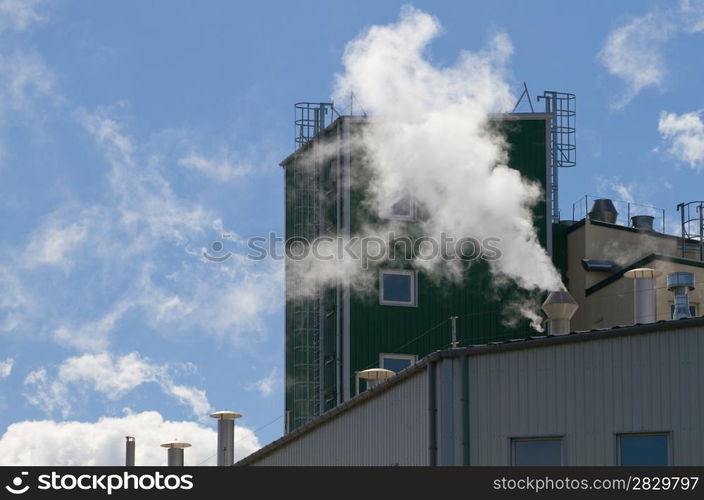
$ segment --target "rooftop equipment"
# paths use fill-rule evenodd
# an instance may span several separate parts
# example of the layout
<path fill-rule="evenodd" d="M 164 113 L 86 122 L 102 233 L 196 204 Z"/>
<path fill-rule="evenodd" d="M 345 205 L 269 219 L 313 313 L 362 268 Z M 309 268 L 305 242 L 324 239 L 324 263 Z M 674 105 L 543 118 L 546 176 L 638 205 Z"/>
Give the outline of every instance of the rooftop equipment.
<path fill-rule="evenodd" d="M 550 91 L 544 91 L 543 95 L 537 97 L 538 102 L 545 99 L 545 112 L 555 115 L 551 121 L 551 185 L 552 219 L 553 223 L 559 223 L 558 182 L 558 168 L 576 167 L 576 95 L 569 93 Z"/>
<path fill-rule="evenodd" d="M 661 272 L 650 268 L 638 268 L 627 271 L 623 276 L 634 281 L 634 324 L 652 323 L 657 320 L 655 285 L 655 278 L 661 275 Z"/>
<path fill-rule="evenodd" d="M 126 444 L 125 465 L 129 467 L 130 466 L 135 466 L 135 438 L 132 436 L 126 436 Z"/>
<path fill-rule="evenodd" d="M 167 448 L 167 466 L 184 466 L 184 449 L 192 446 L 190 443 L 174 441 L 160 444 L 161 447 Z"/>
<path fill-rule="evenodd" d="M 548 319 L 547 323 L 548 335 L 565 335 L 570 333 L 570 322 L 571 318 L 579 307 L 574 298 L 566 291 L 554 291 L 549 294 L 542 306 L 542 309 L 545 313 Z"/>
<path fill-rule="evenodd" d="M 704 201 L 693 201 L 691 202 L 678 204 L 676 209 L 680 212 L 681 218 L 681 237 L 682 257 L 687 257 L 687 251 L 696 251 L 698 256 L 689 258 L 697 258 L 701 261 L 704 261 Z"/>
<path fill-rule="evenodd" d="M 653 223 L 654 221 L 654 216 L 646 215 L 636 215 L 631 217 L 631 223 L 632 227 L 643 231 L 647 231 L 651 232 L 654 231 Z"/>
<path fill-rule="evenodd" d="M 366 390 L 370 389 L 376 386 L 380 383 L 396 375 L 393 371 L 381 368 L 372 368 L 358 372 L 356 378 L 356 393 L 359 394 L 360 390 L 359 383 L 360 379 L 364 379 L 366 382 Z"/>
<path fill-rule="evenodd" d="M 621 269 L 619 265 L 612 261 L 605 260 L 585 259 L 581 259 L 581 262 L 583 269 L 589 272 L 599 272 L 614 273 Z"/>
<path fill-rule="evenodd" d="M 694 289 L 694 277 L 693 273 L 687 272 L 675 272 L 667 275 L 667 288 L 674 293 L 674 307 L 672 319 L 674 320 L 692 317 L 689 305 L 689 291 Z"/>
<path fill-rule="evenodd" d="M 595 199 L 589 212 L 589 216 L 590 220 L 598 221 L 615 224 L 617 219 L 618 213 L 612 201 L 613 200 L 603 198 L 601 199 Z"/>
<path fill-rule="evenodd" d="M 234 462 L 234 420 L 243 417 L 238 413 L 230 411 L 218 411 L 209 416 L 218 420 L 217 453 L 217 466 L 231 466 Z"/>

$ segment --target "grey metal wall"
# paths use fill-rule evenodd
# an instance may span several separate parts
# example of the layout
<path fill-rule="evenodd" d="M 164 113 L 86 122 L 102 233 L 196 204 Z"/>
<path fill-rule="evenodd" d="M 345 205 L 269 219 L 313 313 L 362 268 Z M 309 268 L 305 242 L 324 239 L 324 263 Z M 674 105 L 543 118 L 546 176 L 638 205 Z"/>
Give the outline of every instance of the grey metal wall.
<path fill-rule="evenodd" d="M 427 383 L 425 372 L 421 372 L 390 388 L 382 394 L 344 412 L 257 460 L 251 465 L 410 465 L 427 465 L 428 447 Z"/>
<path fill-rule="evenodd" d="M 470 387 L 470 453 L 472 465 L 510 465 L 510 437 L 550 436 L 563 435 L 563 465 L 617 465 L 616 434 L 624 432 L 670 431 L 671 465 L 704 465 L 704 329 L 699 327 L 623 336 L 474 356 L 470 357 L 469 375 Z"/>

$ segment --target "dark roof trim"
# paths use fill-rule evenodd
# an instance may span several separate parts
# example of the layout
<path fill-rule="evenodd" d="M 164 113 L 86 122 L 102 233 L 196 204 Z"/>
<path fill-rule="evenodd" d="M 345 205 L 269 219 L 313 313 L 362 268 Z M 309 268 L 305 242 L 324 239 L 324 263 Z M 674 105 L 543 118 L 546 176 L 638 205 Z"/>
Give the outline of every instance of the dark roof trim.
<path fill-rule="evenodd" d="M 279 163 L 280 166 L 285 168 L 287 164 L 302 153 L 310 148 L 310 145 L 320 138 L 327 135 L 340 123 L 344 120 L 361 122 L 370 119 L 366 116 L 352 115 L 342 115 L 333 121 L 314 138 L 304 145 L 292 153 Z M 490 119 L 497 120 L 547 120 L 552 119 L 553 115 L 549 113 L 499 113 L 488 115 Z"/>
<path fill-rule="evenodd" d="M 624 326 L 580 332 L 574 332 L 567 335 L 533 337 L 525 339 L 518 339 L 477 346 L 433 352 L 414 365 L 374 388 L 360 394 L 348 401 L 334 408 L 290 433 L 276 440 L 250 455 L 237 462 L 235 466 L 243 466 L 251 464 L 264 456 L 322 425 L 329 420 L 342 413 L 368 400 L 378 396 L 390 388 L 415 375 L 424 369 L 429 364 L 444 358 L 453 358 L 489 354 L 500 352 L 544 347 L 574 342 L 581 342 L 632 335 L 642 334 L 695 327 L 704 327 L 704 317 L 698 317 L 667 321 L 660 321 L 655 323 Z"/>
<path fill-rule="evenodd" d="M 653 253 L 645 257 L 622 269 L 618 272 L 599 282 L 590 287 L 585 290 L 585 295 L 588 296 L 597 291 L 600 290 L 622 278 L 627 271 L 641 267 L 655 260 L 657 260 L 691 266 L 695 267 L 704 268 L 704 262 L 681 258 L 662 255 Z"/>

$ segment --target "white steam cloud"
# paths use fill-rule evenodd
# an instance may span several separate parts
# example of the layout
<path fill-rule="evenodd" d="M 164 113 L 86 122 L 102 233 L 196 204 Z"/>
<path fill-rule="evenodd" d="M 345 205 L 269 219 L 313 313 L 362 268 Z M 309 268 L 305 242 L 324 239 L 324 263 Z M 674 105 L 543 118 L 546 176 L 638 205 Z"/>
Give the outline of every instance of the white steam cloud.
<path fill-rule="evenodd" d="M 428 215 L 421 223 L 423 235 L 440 239 L 441 232 L 456 238 L 471 237 L 482 240 L 488 237 L 501 237 L 501 258 L 490 263 L 496 281 L 512 281 L 527 290 L 554 290 L 563 288 L 559 275 L 538 240 L 532 210 L 544 194 L 539 186 L 523 178 L 518 171 L 507 166 L 507 145 L 492 123 L 491 114 L 510 111 L 515 99 L 506 80 L 505 65 L 513 49 L 509 38 L 503 33 L 496 34 L 484 51 L 461 53 L 456 63 L 447 67 L 437 67 L 426 57 L 425 49 L 441 28 L 435 17 L 407 6 L 396 24 L 375 26 L 347 45 L 343 61 L 345 70 L 337 79 L 334 98 L 339 101 L 354 91 L 355 100 L 372 116 L 361 138 L 361 146 L 368 156 L 372 179 L 357 180 L 370 188 L 373 206 L 387 208 L 409 192 Z M 460 279 L 459 262 L 439 259 L 414 263 L 432 274 L 447 278 Z"/>

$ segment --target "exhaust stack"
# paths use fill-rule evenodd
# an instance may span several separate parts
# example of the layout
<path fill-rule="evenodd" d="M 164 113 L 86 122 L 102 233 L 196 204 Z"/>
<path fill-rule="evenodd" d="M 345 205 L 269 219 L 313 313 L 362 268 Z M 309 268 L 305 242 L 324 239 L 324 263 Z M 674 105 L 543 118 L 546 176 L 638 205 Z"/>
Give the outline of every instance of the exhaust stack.
<path fill-rule="evenodd" d="M 184 466 L 184 449 L 192 446 L 190 443 L 174 441 L 161 444 L 161 447 L 167 448 L 167 466 Z"/>
<path fill-rule="evenodd" d="M 234 420 L 243 417 L 238 413 L 230 411 L 218 411 L 209 416 L 218 420 L 217 453 L 217 466 L 230 466 L 234 464 Z"/>
<path fill-rule="evenodd" d="M 615 224 L 617 219 L 618 213 L 611 199 L 595 199 L 591 208 L 588 214 L 591 221 L 592 220 Z"/>
<path fill-rule="evenodd" d="M 661 275 L 659 271 L 649 268 L 638 268 L 625 272 L 624 277 L 634 280 L 634 323 L 651 323 L 657 321 L 655 282 L 655 278 Z"/>
<path fill-rule="evenodd" d="M 366 380 L 366 390 L 370 389 L 376 386 L 383 381 L 392 377 L 397 374 L 390 370 L 379 368 L 372 368 L 358 372 L 356 373 L 356 394 L 359 394 L 360 390 L 360 383 L 359 385 L 360 378 Z"/>
<path fill-rule="evenodd" d="M 126 436 L 126 454 L 125 465 L 129 467 L 131 466 L 135 466 L 135 438 L 132 436 Z"/>
<path fill-rule="evenodd" d="M 549 294 L 542 306 L 542 309 L 548 318 L 547 325 L 548 334 L 553 335 L 565 335 L 570 333 L 570 320 L 579 307 L 574 298 L 566 291 L 554 291 Z"/>
<path fill-rule="evenodd" d="M 692 317 L 689 306 L 689 291 L 694 290 L 694 277 L 693 273 L 687 272 L 675 272 L 667 275 L 667 288 L 674 293 L 674 309 L 672 319 L 674 320 Z"/>

